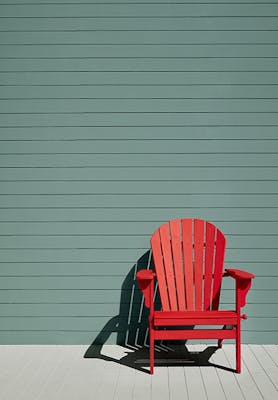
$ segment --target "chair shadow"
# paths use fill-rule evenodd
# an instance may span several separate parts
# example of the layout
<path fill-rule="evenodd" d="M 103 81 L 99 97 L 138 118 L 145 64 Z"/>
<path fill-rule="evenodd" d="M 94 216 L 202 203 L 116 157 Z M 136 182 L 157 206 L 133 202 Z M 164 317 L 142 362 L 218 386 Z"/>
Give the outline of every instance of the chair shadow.
<path fill-rule="evenodd" d="M 83 358 L 97 358 L 103 360 L 117 363 L 149 374 L 148 316 L 148 310 L 144 305 L 144 300 L 136 280 L 136 273 L 142 269 L 153 269 L 153 262 L 150 249 L 141 256 L 133 266 L 127 275 L 121 287 L 121 294 L 119 314 L 108 321 L 86 351 Z M 186 346 L 186 341 L 164 341 L 155 341 L 155 366 L 163 365 L 172 366 L 212 366 L 229 371 L 234 371 L 233 369 L 212 363 L 209 360 L 218 348 L 217 346 L 209 346 L 204 350 L 200 352 L 189 352 Z M 124 355 L 118 356 L 105 354 L 104 344 L 107 343 L 112 333 L 116 333 L 116 343 L 122 347 Z M 161 304 L 159 298 L 157 287 L 155 289 L 155 309 L 161 309 Z M 190 326 L 182 329 L 191 329 L 194 327 Z"/>

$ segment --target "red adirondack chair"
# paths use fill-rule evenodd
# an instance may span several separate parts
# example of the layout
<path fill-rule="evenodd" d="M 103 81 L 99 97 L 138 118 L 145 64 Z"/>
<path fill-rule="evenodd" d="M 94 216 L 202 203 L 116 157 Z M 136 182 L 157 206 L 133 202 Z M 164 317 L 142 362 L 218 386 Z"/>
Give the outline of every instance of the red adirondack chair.
<path fill-rule="evenodd" d="M 145 269 L 138 272 L 136 276 L 141 290 L 144 295 L 145 304 L 149 309 L 150 368 L 150 373 L 153 374 L 154 368 L 154 340 L 213 339 L 218 339 L 218 347 L 222 346 L 223 339 L 236 339 L 236 372 L 241 373 L 241 319 L 247 319 L 246 315 L 241 315 L 241 308 L 245 305 L 247 293 L 251 286 L 253 274 L 236 269 L 227 269 L 223 272 L 225 247 L 226 239 L 222 232 L 211 223 L 198 219 L 181 219 L 168 222 L 159 227 L 154 233 L 151 240 L 155 271 Z M 236 286 L 235 297 L 235 310 L 218 310 L 220 297 L 221 282 L 224 275 L 234 278 Z M 222 329 L 170 329 L 166 327 L 184 327 L 193 325 L 223 325 Z M 154 310 L 154 282 L 157 278 L 162 310 L 158 311 Z M 226 329 L 228 325 L 233 327 L 230 329 Z"/>

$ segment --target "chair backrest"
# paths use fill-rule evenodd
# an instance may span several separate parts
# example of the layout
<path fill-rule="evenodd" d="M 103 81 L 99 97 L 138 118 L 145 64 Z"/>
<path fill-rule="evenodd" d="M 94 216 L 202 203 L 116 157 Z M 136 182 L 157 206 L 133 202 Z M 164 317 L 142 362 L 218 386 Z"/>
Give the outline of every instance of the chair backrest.
<path fill-rule="evenodd" d="M 182 219 L 169 221 L 158 228 L 154 233 L 151 239 L 151 244 L 160 297 L 163 311 L 195 311 L 218 310 L 220 293 L 223 270 L 225 247 L 226 239 L 222 232 L 211 223 L 198 219 Z"/>

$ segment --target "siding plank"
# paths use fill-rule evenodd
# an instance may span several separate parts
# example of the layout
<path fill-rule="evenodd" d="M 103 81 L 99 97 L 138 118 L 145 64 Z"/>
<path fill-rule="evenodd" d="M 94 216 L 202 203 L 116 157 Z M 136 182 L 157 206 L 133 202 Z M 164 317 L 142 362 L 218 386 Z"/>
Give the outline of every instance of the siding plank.
<path fill-rule="evenodd" d="M 139 85 L 135 82 L 127 86 L 121 85 L 120 90 L 118 85 L 94 86 L 93 91 L 90 85 L 79 86 L 77 91 L 76 86 L 70 83 L 66 86 L 54 85 L 50 86 L 42 85 L 9 85 L 1 86 L 1 100 L 50 99 L 130 99 L 219 99 L 267 99 L 277 98 L 277 85 L 254 84 L 250 85 L 243 83 L 239 85 L 224 84 L 218 85 L 195 85 L 179 86 L 159 85 L 155 86 L 145 85 Z M 190 128 L 193 133 L 190 137 L 202 139 L 211 133 L 212 137 L 242 139 L 249 133 L 249 138 L 261 138 L 259 127 L 240 127 L 240 130 L 226 126 L 225 130 L 216 127 L 204 129 L 200 127 L 196 129 Z M 167 138 L 169 130 L 164 127 L 148 129 L 134 127 L 132 131 L 127 128 L 118 129 L 114 127 L 112 136 L 107 127 L 102 129 L 99 137 L 107 137 L 107 131 L 110 138 L 118 132 L 119 137 L 137 138 L 140 131 L 140 138 L 147 138 L 155 133 L 159 136 Z M 89 62 L 86 57 L 69 58 L 65 59 L 61 58 L 39 58 L 44 66 L 44 71 L 50 65 L 54 64 L 51 70 L 56 71 L 60 64 L 63 71 L 89 70 L 86 66 Z M 246 57 L 245 66 L 249 65 L 247 70 L 253 70 L 255 64 L 257 69 L 266 70 L 274 68 L 277 58 L 272 57 L 266 58 L 255 57 L 251 58 Z M 43 138 L 52 137 L 56 140 L 60 137 L 67 138 L 71 137 L 78 141 L 75 128 L 61 128 L 53 133 L 53 129 L 37 128 L 38 132 L 45 131 Z M 143 61 L 139 58 L 128 57 L 128 65 L 125 57 L 122 62 L 131 69 L 140 71 L 139 67 L 147 64 L 149 58 L 145 57 Z M 6 132 L 6 138 L 11 139 L 12 132 L 19 131 L 18 139 L 25 133 L 37 140 L 39 135 L 35 135 L 28 128 L 10 129 L 8 136 L 6 131 L 0 128 L 3 136 Z M 11 72 L 15 68 L 17 61 L 11 57 L 6 60 L 2 58 L 0 63 Z M 90 130 L 84 126 L 80 131 L 84 139 L 86 133 L 88 138 L 95 137 L 101 128 Z M 236 58 L 236 62 L 230 65 L 231 58 L 222 58 L 229 63 L 229 70 L 233 69 L 234 64 L 239 68 L 244 69 L 243 62 L 244 58 Z M 97 68 L 104 70 L 108 68 L 103 65 L 105 58 L 100 61 L 96 58 L 89 65 L 93 72 L 92 64 Z M 179 133 L 183 139 L 190 131 L 175 127 L 173 131 L 173 137 Z M 220 57 L 214 57 L 210 63 L 214 65 L 219 63 L 224 70 L 224 63 Z M 166 60 L 161 57 L 152 65 L 160 64 L 156 69 L 164 67 Z M 113 64 L 115 69 L 120 62 L 111 57 L 109 61 L 109 70 Z M 181 59 L 183 68 L 189 68 L 192 62 L 188 59 Z M 21 58 L 20 71 L 27 71 L 25 58 Z M 268 127 L 265 132 L 265 139 L 267 139 L 266 132 L 272 132 L 273 138 L 276 139 L 274 127 Z M 40 62 L 31 56 L 29 63 L 35 66 Z M 204 62 L 200 57 L 192 58 L 197 60 L 200 69 Z M 206 67 L 209 71 L 209 62 Z M 35 67 L 39 72 L 39 66 Z M 172 62 L 169 58 L 167 63 Z M 233 134 L 229 135 L 230 130 Z"/>
<path fill-rule="evenodd" d="M 254 3 L 252 7 L 247 4 L 227 4 L 223 3 L 213 4 L 202 4 L 201 9 L 199 4 L 192 3 L 188 4 L 176 3 L 174 4 L 160 3 L 158 11 L 158 5 L 146 3 L 144 4 L 137 3 L 131 4 L 124 4 L 120 3 L 116 4 L 98 3 L 93 4 L 87 3 L 74 4 L 69 3 L 66 8 L 61 4 L 28 4 L 22 5 L 7 5 L 1 4 L 0 9 L 2 18 L 17 17 L 49 18 L 54 17 L 70 17 L 74 18 L 79 17 L 84 17 L 99 18 L 103 17 L 116 18 L 121 17 L 138 18 L 161 17 L 159 18 L 180 17 L 200 17 L 247 16 L 251 17 L 260 16 L 278 16 L 278 6 L 274 3 L 268 3 L 267 9 L 264 4 Z"/>
<path fill-rule="evenodd" d="M 122 221 L 130 222 L 135 221 L 135 217 L 142 221 L 157 221 L 158 225 L 161 221 L 165 221 L 170 217 L 173 219 L 183 216 L 185 218 L 195 216 L 211 221 L 235 221 L 250 222 L 255 220 L 258 222 L 270 222 L 277 221 L 278 217 L 278 207 L 272 207 L 267 208 L 259 207 L 223 207 L 219 208 L 208 205 L 203 207 L 188 206 L 186 210 L 181 207 L 163 207 L 159 208 L 130 206 L 129 208 L 122 206 L 116 207 L 93 207 L 44 207 L 37 206 L 32 208 L 23 202 L 21 206 L 15 208 L 11 206 L 0 208 L 0 220 L 2 223 L 7 222 L 16 222 L 20 223 L 29 222 L 62 222 L 70 221 L 74 222 L 97 221 Z M 232 236 L 228 235 L 228 248 L 276 248 L 276 237 L 272 236 L 268 237 L 263 235 L 252 236 L 242 235 L 239 233 Z M 43 240 L 36 236 L 33 243 L 29 237 L 11 238 L 0 236 L 0 247 L 37 247 L 34 243 L 40 243 L 39 247 L 49 247 L 51 242 L 54 247 L 64 247 L 67 239 L 63 238 L 57 239 L 57 242 L 50 238 Z M 110 246 L 114 248 L 120 247 L 149 248 L 149 236 L 146 234 L 142 236 L 138 235 L 133 237 L 126 236 L 125 238 L 115 237 Z M 87 238 L 82 239 L 75 234 L 76 243 L 72 237 L 71 242 L 72 247 L 103 247 L 107 246 L 97 237 L 92 238 L 89 243 Z M 29 244 L 23 246 L 24 240 Z M 109 233 L 106 238 L 110 240 Z"/>
<path fill-rule="evenodd" d="M 240 43 L 240 45 L 236 44 L 225 45 L 221 44 L 195 45 L 196 46 L 186 45 L 149 45 L 147 46 L 143 44 L 135 46 L 129 45 L 109 45 L 101 46 L 85 44 L 73 45 L 35 45 L 3 45 L 1 49 L 1 56 L 4 58 L 14 58 L 16 53 L 17 58 L 45 58 L 46 54 L 51 58 L 67 58 L 86 57 L 94 55 L 94 57 L 152 57 L 165 57 L 165 53 L 169 57 L 178 57 L 185 54 L 189 57 L 230 57 L 234 58 L 249 57 L 277 57 L 278 53 L 278 44 L 265 44 L 251 45 Z M 277 16 L 273 21 L 273 28 L 277 30 Z M 253 84 L 258 84 L 263 82 L 253 80 Z M 160 24 L 163 26 L 166 20 L 162 19 Z M 204 19 L 200 19 L 200 23 L 204 24 Z M 232 81 L 226 81 L 226 84 L 232 84 Z M 250 79 L 244 83 L 246 84 L 250 83 Z M 122 19 L 118 19 L 119 26 Z M 216 84 L 222 82 L 214 80 Z M 181 19 L 183 27 L 185 22 Z M 42 83 L 37 80 L 37 85 Z M 111 19 L 107 19 L 111 25 Z M 251 73 L 245 73 L 246 77 Z M 68 80 L 68 84 L 74 84 Z M 9 84 L 7 81 L 2 84 Z M 15 20 L 20 21 L 20 17 Z M 57 79 L 55 84 L 59 84 Z M 151 23 L 151 19 L 147 19 Z M 194 82 L 198 84 L 198 80 Z M 13 74 L 10 74 L 11 79 Z M 28 77 L 31 78 L 31 73 Z M 89 20 L 91 25 L 91 18 Z M 276 27 L 274 24 L 276 20 Z"/>
<path fill-rule="evenodd" d="M 22 223 L 12 222 L 2 222 L 0 226 L 0 231 L 2 235 L 59 235 L 66 235 L 70 234 L 75 235 L 81 234 L 110 235 L 120 234 L 129 235 L 151 235 L 162 221 L 136 221 L 136 228 L 134 222 L 126 221 L 94 221 L 86 223 L 86 221 L 51 222 L 47 222 L 39 224 L 34 222 L 26 222 Z M 278 235 L 278 227 L 276 221 L 257 222 L 253 221 L 215 221 L 219 229 L 224 232 L 229 232 L 229 234 L 238 234 L 238 232 L 244 235 L 252 234 L 255 230 L 259 235 L 263 234 L 267 235 Z M 88 196 L 92 202 L 94 196 Z M 74 197 L 76 202 L 78 195 Z M 133 196 L 129 196 L 130 202 Z M 272 255 L 274 253 L 278 249 L 274 249 Z M 226 264 L 230 260 L 226 258 Z M 57 196 L 53 195 L 55 201 Z M 158 199 L 159 196 L 152 196 L 155 197 Z M 244 253 L 244 249 L 242 249 L 242 254 Z M 46 197 L 51 198 L 51 195 Z M 264 248 L 259 251 L 264 251 Z M 246 262 L 246 257 L 244 257 Z M 264 262 L 264 260 L 259 261 Z"/>
<path fill-rule="evenodd" d="M 130 85 L 134 84 L 151 85 L 163 85 L 166 81 L 168 85 L 212 85 L 227 84 L 231 85 L 250 84 L 254 85 L 263 84 L 273 84 L 277 83 L 278 72 L 267 72 L 243 71 L 240 73 L 234 71 L 232 72 L 163 72 L 159 73 L 155 72 L 69 72 L 24 72 L 20 73 L 4 72 L 0 73 L 0 85 L 63 85 L 118 85 Z M 129 53 L 128 46 L 123 46 L 125 51 L 125 56 L 132 56 L 131 50 Z M 273 57 L 275 53 L 276 47 L 278 52 L 278 45 L 269 45 L 266 47 L 271 47 L 274 54 L 270 55 Z M 114 46 L 106 56 L 110 55 L 112 57 L 118 46 Z M 168 51 L 166 45 L 164 51 Z"/>
<path fill-rule="evenodd" d="M 114 303 L 119 305 L 120 303 L 121 293 L 124 297 L 129 295 L 129 292 L 119 288 L 114 290 L 108 289 L 98 289 L 94 290 L 90 289 L 86 290 L 78 289 L 68 289 L 64 290 L 58 289 L 31 289 L 25 289 L 21 290 L 15 289 L 1 289 L 0 296 L 1 303 L 43 303 L 47 304 L 56 303 L 74 303 L 79 304 L 90 303 L 103 304 Z M 248 296 L 249 303 L 254 304 L 254 307 L 258 307 L 256 301 L 262 306 L 260 313 L 265 308 L 269 308 L 269 303 L 277 304 L 277 290 L 257 290 L 252 288 L 252 292 Z M 234 305 L 234 290 L 223 290 L 221 298 L 222 298 L 223 304 L 230 304 L 229 308 Z"/>
<path fill-rule="evenodd" d="M 278 99 L 170 99 L 121 99 L 121 102 L 117 99 L 67 99 L 57 100 L 27 99 L 23 101 L 19 100 L 1 100 L 1 114 L 55 114 L 59 113 L 63 114 L 78 113 L 84 114 L 97 113 L 184 113 L 241 113 L 244 108 L 244 113 L 276 113 L 278 106 Z M 112 147 L 116 152 L 120 152 L 120 148 L 124 153 L 126 145 L 130 146 L 132 152 L 132 143 L 119 140 L 111 140 L 109 143 L 100 141 L 90 142 L 83 141 L 55 143 L 56 152 L 62 152 L 64 147 L 64 152 L 70 151 L 75 153 L 84 152 L 87 146 L 89 152 L 93 147 L 96 153 Z M 199 142 L 187 140 L 186 144 L 188 148 L 188 152 L 196 152 L 197 149 L 201 152 L 203 148 L 207 148 L 208 153 L 216 150 L 226 152 L 231 152 L 238 151 L 238 146 L 236 141 L 225 142 L 217 141 L 206 141 L 205 139 Z M 37 153 L 42 152 L 42 143 L 34 141 L 25 143 L 19 141 L 16 143 L 10 142 L 2 143 L 1 153 L 20 152 L 27 151 Z M 255 151 L 266 152 L 270 151 L 271 146 L 277 146 L 277 140 L 270 141 L 254 141 L 250 139 L 248 142 L 242 142 L 242 151 L 251 152 Z M 154 145 L 158 146 L 158 150 L 163 146 L 164 142 L 154 142 L 149 139 L 147 151 L 155 153 Z M 176 142 L 174 139 L 167 142 L 170 153 L 172 147 L 176 153 L 181 141 Z M 45 152 L 53 151 L 53 143 L 44 142 Z M 139 147 L 138 151 L 142 151 L 141 146 L 146 146 L 143 141 L 139 140 L 135 142 Z M 201 148 L 197 148 L 198 144 L 201 144 Z"/>
<path fill-rule="evenodd" d="M 2 31 L 19 31 L 47 31 L 45 32 L 58 31 L 117 31 L 168 31 L 177 30 L 181 32 L 185 30 L 202 31 L 254 31 L 277 30 L 277 17 L 273 16 L 262 16 L 251 18 L 248 16 L 222 16 L 221 18 L 212 16 L 186 17 L 177 18 L 170 16 L 166 18 L 155 17 L 145 18 L 108 18 L 104 16 L 104 18 L 94 19 L 92 24 L 92 18 L 88 17 L 81 18 L 77 17 L 72 18 L 62 17 L 57 17 L 45 19 L 41 18 L 22 17 L 18 18 L 15 17 L 3 18 L 1 22 Z M 256 1 L 249 0 L 251 5 Z M 257 1 L 262 4 L 262 1 Z M 72 3 L 79 3 L 74 1 Z"/>
<path fill-rule="evenodd" d="M 147 57 L 111 57 L 108 64 L 106 58 L 92 56 L 88 58 L 80 56 L 64 58 L 55 57 L 53 58 L 38 58 L 34 57 L 24 58 L 23 56 L 18 58 L 1 58 L 0 72 L 25 72 L 36 71 L 34 72 L 73 71 L 83 72 L 90 71 L 105 71 L 109 72 L 118 71 L 138 72 L 143 71 L 163 72 L 172 71 L 174 72 L 191 71 L 213 72 L 217 69 L 224 72 L 235 71 L 241 72 L 245 70 L 254 71 L 272 71 L 277 70 L 278 64 L 277 58 L 273 57 L 265 58 L 261 57 L 223 58 L 220 56 L 212 58 L 192 57 L 160 57 L 151 59 Z M 134 98 L 134 91 L 144 97 L 150 97 L 156 94 L 162 93 L 168 97 L 173 96 L 178 97 L 178 95 L 188 97 L 209 96 L 216 97 L 226 94 L 219 87 L 215 86 L 214 88 L 206 87 L 196 87 L 194 91 L 188 87 L 185 94 L 184 88 L 158 87 L 151 89 L 147 87 L 121 88 L 120 94 L 117 88 L 95 88 L 93 96 L 105 97 L 105 93 L 111 93 L 111 97 L 119 96 L 124 97 L 125 93 Z M 61 97 L 66 93 L 71 93 L 71 96 L 76 96 L 76 90 L 70 87 L 66 88 L 62 88 L 58 91 L 56 87 L 48 88 L 41 87 L 39 91 L 39 96 L 42 97 L 45 92 L 47 97 L 48 92 L 57 97 Z M 36 87 L 29 87 L 28 92 L 19 87 L 5 87 L 1 88 L 1 98 L 7 97 L 6 93 L 12 94 L 13 92 L 22 93 L 23 98 L 29 97 L 31 93 L 36 93 Z M 258 87 L 256 85 L 248 90 L 260 97 L 267 97 L 273 93 L 277 93 L 275 88 L 267 87 Z M 234 96 L 245 97 L 248 95 L 241 87 L 230 87 L 227 91 L 226 95 L 230 94 Z M 87 96 L 92 98 L 92 93 L 87 87 L 78 89 L 79 95 L 88 93 Z M 273 37 L 275 32 L 271 31 L 269 41 L 277 42 L 278 38 Z M 129 36 L 124 31 L 124 37 L 133 37 L 133 33 L 129 32 Z M 115 36 L 116 30 L 111 35 Z M 167 32 L 167 38 L 171 33 Z M 243 35 L 243 30 L 239 33 Z M 205 32 L 206 37 L 209 32 Z M 0 32 L 0 37 L 4 36 Z M 221 35 L 225 34 L 222 30 Z M 263 41 L 262 37 L 259 41 Z"/>
<path fill-rule="evenodd" d="M 2 127 L 33 127 L 42 126 L 55 127 L 76 126 L 74 127 L 85 126 L 95 127 L 102 126 L 132 126 L 136 125 L 141 126 L 184 126 L 184 127 L 213 125 L 220 126 L 259 125 L 263 126 L 278 125 L 278 118 L 276 113 L 254 113 L 250 112 L 232 113 L 227 112 L 223 113 L 213 112 L 215 113 L 204 113 L 201 111 L 197 113 L 154 113 L 150 112 L 138 113 L 134 112 L 130 113 L 98 113 L 94 114 L 93 112 L 88 113 L 52 114 L 3 114 L 1 118 Z M 52 84 L 47 82 L 44 84 Z"/>
<path fill-rule="evenodd" d="M 69 44 L 73 45 L 78 44 L 95 44 L 100 45 L 113 44 L 117 45 L 126 44 L 140 45 L 145 43 L 148 44 L 190 44 L 200 45 L 201 44 L 232 44 L 236 43 L 253 44 L 263 44 L 261 43 L 277 44 L 278 36 L 278 31 L 259 31 L 255 32 L 241 31 L 223 31 L 221 35 L 216 31 L 189 31 L 191 30 L 184 31 L 173 31 L 163 32 L 149 31 L 143 32 L 133 31 L 128 35 L 123 31 L 99 31 L 55 32 L 21 32 L 20 36 L 17 32 L 0 32 L 2 45 L 5 44 L 17 45 L 22 44 L 46 45 Z"/>
<path fill-rule="evenodd" d="M 91 154 L 38 154 L 30 154 L 26 155 L 22 154 L 0 154 L 0 167 L 46 167 L 50 168 L 57 167 L 73 167 L 77 168 L 92 167 L 104 167 L 108 165 L 111 167 L 126 167 L 130 168 L 142 166 L 148 167 L 161 166 L 170 168 L 182 166 L 201 167 L 206 167 L 209 165 L 213 167 L 228 167 L 235 166 L 244 168 L 249 166 L 266 167 L 277 167 L 277 154 L 268 153 L 266 158 L 264 153 L 260 154 L 258 151 L 254 154 L 246 153 L 239 153 L 225 154 L 215 152 L 211 154 L 204 153 L 200 159 L 199 154 L 182 154 L 170 154 L 166 153 L 160 154 L 151 154 L 151 157 L 146 158 L 144 154 L 94 154 L 94 158 Z M 217 196 L 214 200 L 217 202 Z"/>

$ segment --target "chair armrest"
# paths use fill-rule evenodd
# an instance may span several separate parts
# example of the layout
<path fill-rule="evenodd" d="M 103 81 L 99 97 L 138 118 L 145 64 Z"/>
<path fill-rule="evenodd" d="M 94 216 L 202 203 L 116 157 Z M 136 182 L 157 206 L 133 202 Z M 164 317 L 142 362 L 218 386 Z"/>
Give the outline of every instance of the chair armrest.
<path fill-rule="evenodd" d="M 138 280 L 139 287 L 143 294 L 146 307 L 151 308 L 153 311 L 154 304 L 153 306 L 154 286 L 154 279 L 156 275 L 152 270 L 150 270 L 145 269 L 137 272 L 136 276 L 137 282 Z"/>
<path fill-rule="evenodd" d="M 256 276 L 246 271 L 241 270 L 237 269 L 225 269 L 226 273 L 225 274 L 226 276 L 230 276 L 235 279 L 252 279 Z"/>
<path fill-rule="evenodd" d="M 156 275 L 152 270 L 148 269 L 143 269 L 139 271 L 138 271 L 136 275 L 137 280 L 140 282 L 142 280 L 153 280 Z"/>
<path fill-rule="evenodd" d="M 246 302 L 246 297 L 249 290 L 251 288 L 252 280 L 252 279 L 256 276 L 246 271 L 244 271 L 237 269 L 225 269 L 225 273 L 224 276 L 229 276 L 235 279 L 236 283 L 236 307 L 239 312 L 240 308 L 245 306 Z"/>

